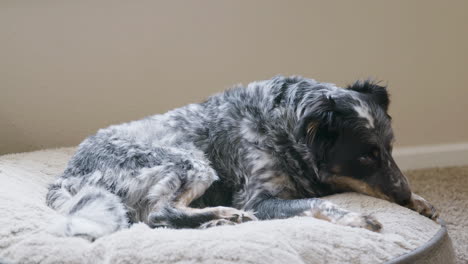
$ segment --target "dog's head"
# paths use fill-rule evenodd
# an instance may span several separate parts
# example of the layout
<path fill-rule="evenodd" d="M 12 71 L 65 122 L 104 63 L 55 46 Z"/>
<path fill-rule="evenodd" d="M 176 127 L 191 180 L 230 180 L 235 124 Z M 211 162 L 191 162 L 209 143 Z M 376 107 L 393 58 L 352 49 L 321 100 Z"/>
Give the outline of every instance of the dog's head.
<path fill-rule="evenodd" d="M 306 108 L 296 128 L 296 137 L 304 142 L 313 154 L 314 160 L 313 167 L 320 180 L 324 183 L 328 184 L 337 191 L 354 191 L 389 200 L 404 205 L 411 199 L 411 193 L 408 182 L 396 164 L 392 156 L 392 145 L 394 138 L 391 126 L 391 118 L 387 112 L 390 101 L 386 88 L 370 81 L 361 81 L 348 86 L 347 90 L 325 94 L 313 99 Z"/>

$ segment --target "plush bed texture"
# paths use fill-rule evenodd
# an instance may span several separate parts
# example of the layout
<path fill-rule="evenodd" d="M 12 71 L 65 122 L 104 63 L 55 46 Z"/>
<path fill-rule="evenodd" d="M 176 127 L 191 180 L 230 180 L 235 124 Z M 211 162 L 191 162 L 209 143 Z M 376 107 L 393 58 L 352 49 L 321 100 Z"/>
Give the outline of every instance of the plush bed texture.
<path fill-rule="evenodd" d="M 306 217 L 298 217 L 289 219 L 246 223 L 234 226 L 223 226 L 202 230 L 188 230 L 152 229 L 143 224 L 135 224 L 130 228 L 99 239 L 92 243 L 84 239 L 75 237 L 57 237 L 48 231 L 54 220 L 59 217 L 56 212 L 46 206 L 44 200 L 48 185 L 64 168 L 74 149 L 64 148 L 0 156 L 0 263 L 192 263 L 196 262 L 227 263 L 382 263 L 394 260 L 405 261 L 404 256 L 426 249 L 424 258 L 451 263 L 453 259 L 453 252 L 449 239 L 441 226 L 433 221 L 405 208 L 377 199 L 352 193 L 336 195 L 324 198 L 351 210 L 373 214 L 383 225 L 382 231 L 378 233 L 362 229 L 335 225 L 322 220 Z"/>

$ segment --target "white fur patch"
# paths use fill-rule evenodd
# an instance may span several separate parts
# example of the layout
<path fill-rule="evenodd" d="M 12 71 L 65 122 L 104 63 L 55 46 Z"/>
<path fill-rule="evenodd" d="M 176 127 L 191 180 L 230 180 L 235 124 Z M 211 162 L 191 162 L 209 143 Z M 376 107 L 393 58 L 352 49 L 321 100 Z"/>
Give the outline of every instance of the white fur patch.
<path fill-rule="evenodd" d="M 369 108 L 361 104 L 361 105 L 353 107 L 355 108 L 353 109 L 357 112 L 358 116 L 368 121 L 368 124 L 365 126 L 368 128 L 374 128 L 374 119 L 370 113 Z"/>

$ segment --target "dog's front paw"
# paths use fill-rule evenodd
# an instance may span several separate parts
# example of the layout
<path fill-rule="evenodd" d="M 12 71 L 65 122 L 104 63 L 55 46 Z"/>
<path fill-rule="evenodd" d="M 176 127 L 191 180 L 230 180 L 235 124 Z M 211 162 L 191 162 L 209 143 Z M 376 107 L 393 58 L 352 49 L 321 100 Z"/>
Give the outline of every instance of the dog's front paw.
<path fill-rule="evenodd" d="M 217 207 L 217 214 L 220 220 L 221 219 L 225 219 L 231 221 L 235 223 L 242 223 L 250 221 L 254 221 L 258 220 L 252 212 L 250 212 L 228 207 Z"/>
<path fill-rule="evenodd" d="M 235 225 L 238 223 L 225 219 L 216 219 L 204 223 L 198 228 L 203 229 L 205 229 L 217 226 L 230 225 Z"/>
<path fill-rule="evenodd" d="M 365 215 L 351 212 L 344 215 L 340 218 L 335 221 L 336 224 L 347 226 L 363 228 L 376 232 L 380 231 L 382 228 L 382 224 L 372 216 L 368 215 Z"/>
<path fill-rule="evenodd" d="M 436 220 L 438 219 L 439 214 L 435 207 L 430 204 L 430 203 L 420 196 L 413 193 L 412 194 L 410 202 L 407 207 L 410 209 L 415 211 L 431 219 Z"/>

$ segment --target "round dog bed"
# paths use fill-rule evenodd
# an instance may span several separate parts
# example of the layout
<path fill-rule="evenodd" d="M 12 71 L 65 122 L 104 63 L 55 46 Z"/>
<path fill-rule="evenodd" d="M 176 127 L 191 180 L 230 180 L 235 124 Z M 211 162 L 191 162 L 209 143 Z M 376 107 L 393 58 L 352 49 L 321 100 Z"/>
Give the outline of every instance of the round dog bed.
<path fill-rule="evenodd" d="M 80 237 L 58 237 L 48 232 L 52 222 L 57 218 L 57 213 L 46 206 L 44 198 L 47 190 L 47 186 L 65 166 L 74 149 L 66 148 L 0 156 L 0 263 L 192 263 L 197 262 L 220 263 L 403 263 L 453 263 L 454 259 L 452 246 L 444 225 L 440 225 L 410 210 L 382 200 L 353 193 L 335 195 L 325 198 L 350 210 L 373 214 L 383 225 L 383 229 L 378 233 L 358 228 L 335 225 L 325 221 L 307 217 L 296 217 L 291 219 L 253 222 L 232 226 L 223 226 L 202 230 L 188 230 L 151 229 L 144 224 L 135 224 L 130 228 L 99 239 L 92 243 Z"/>

